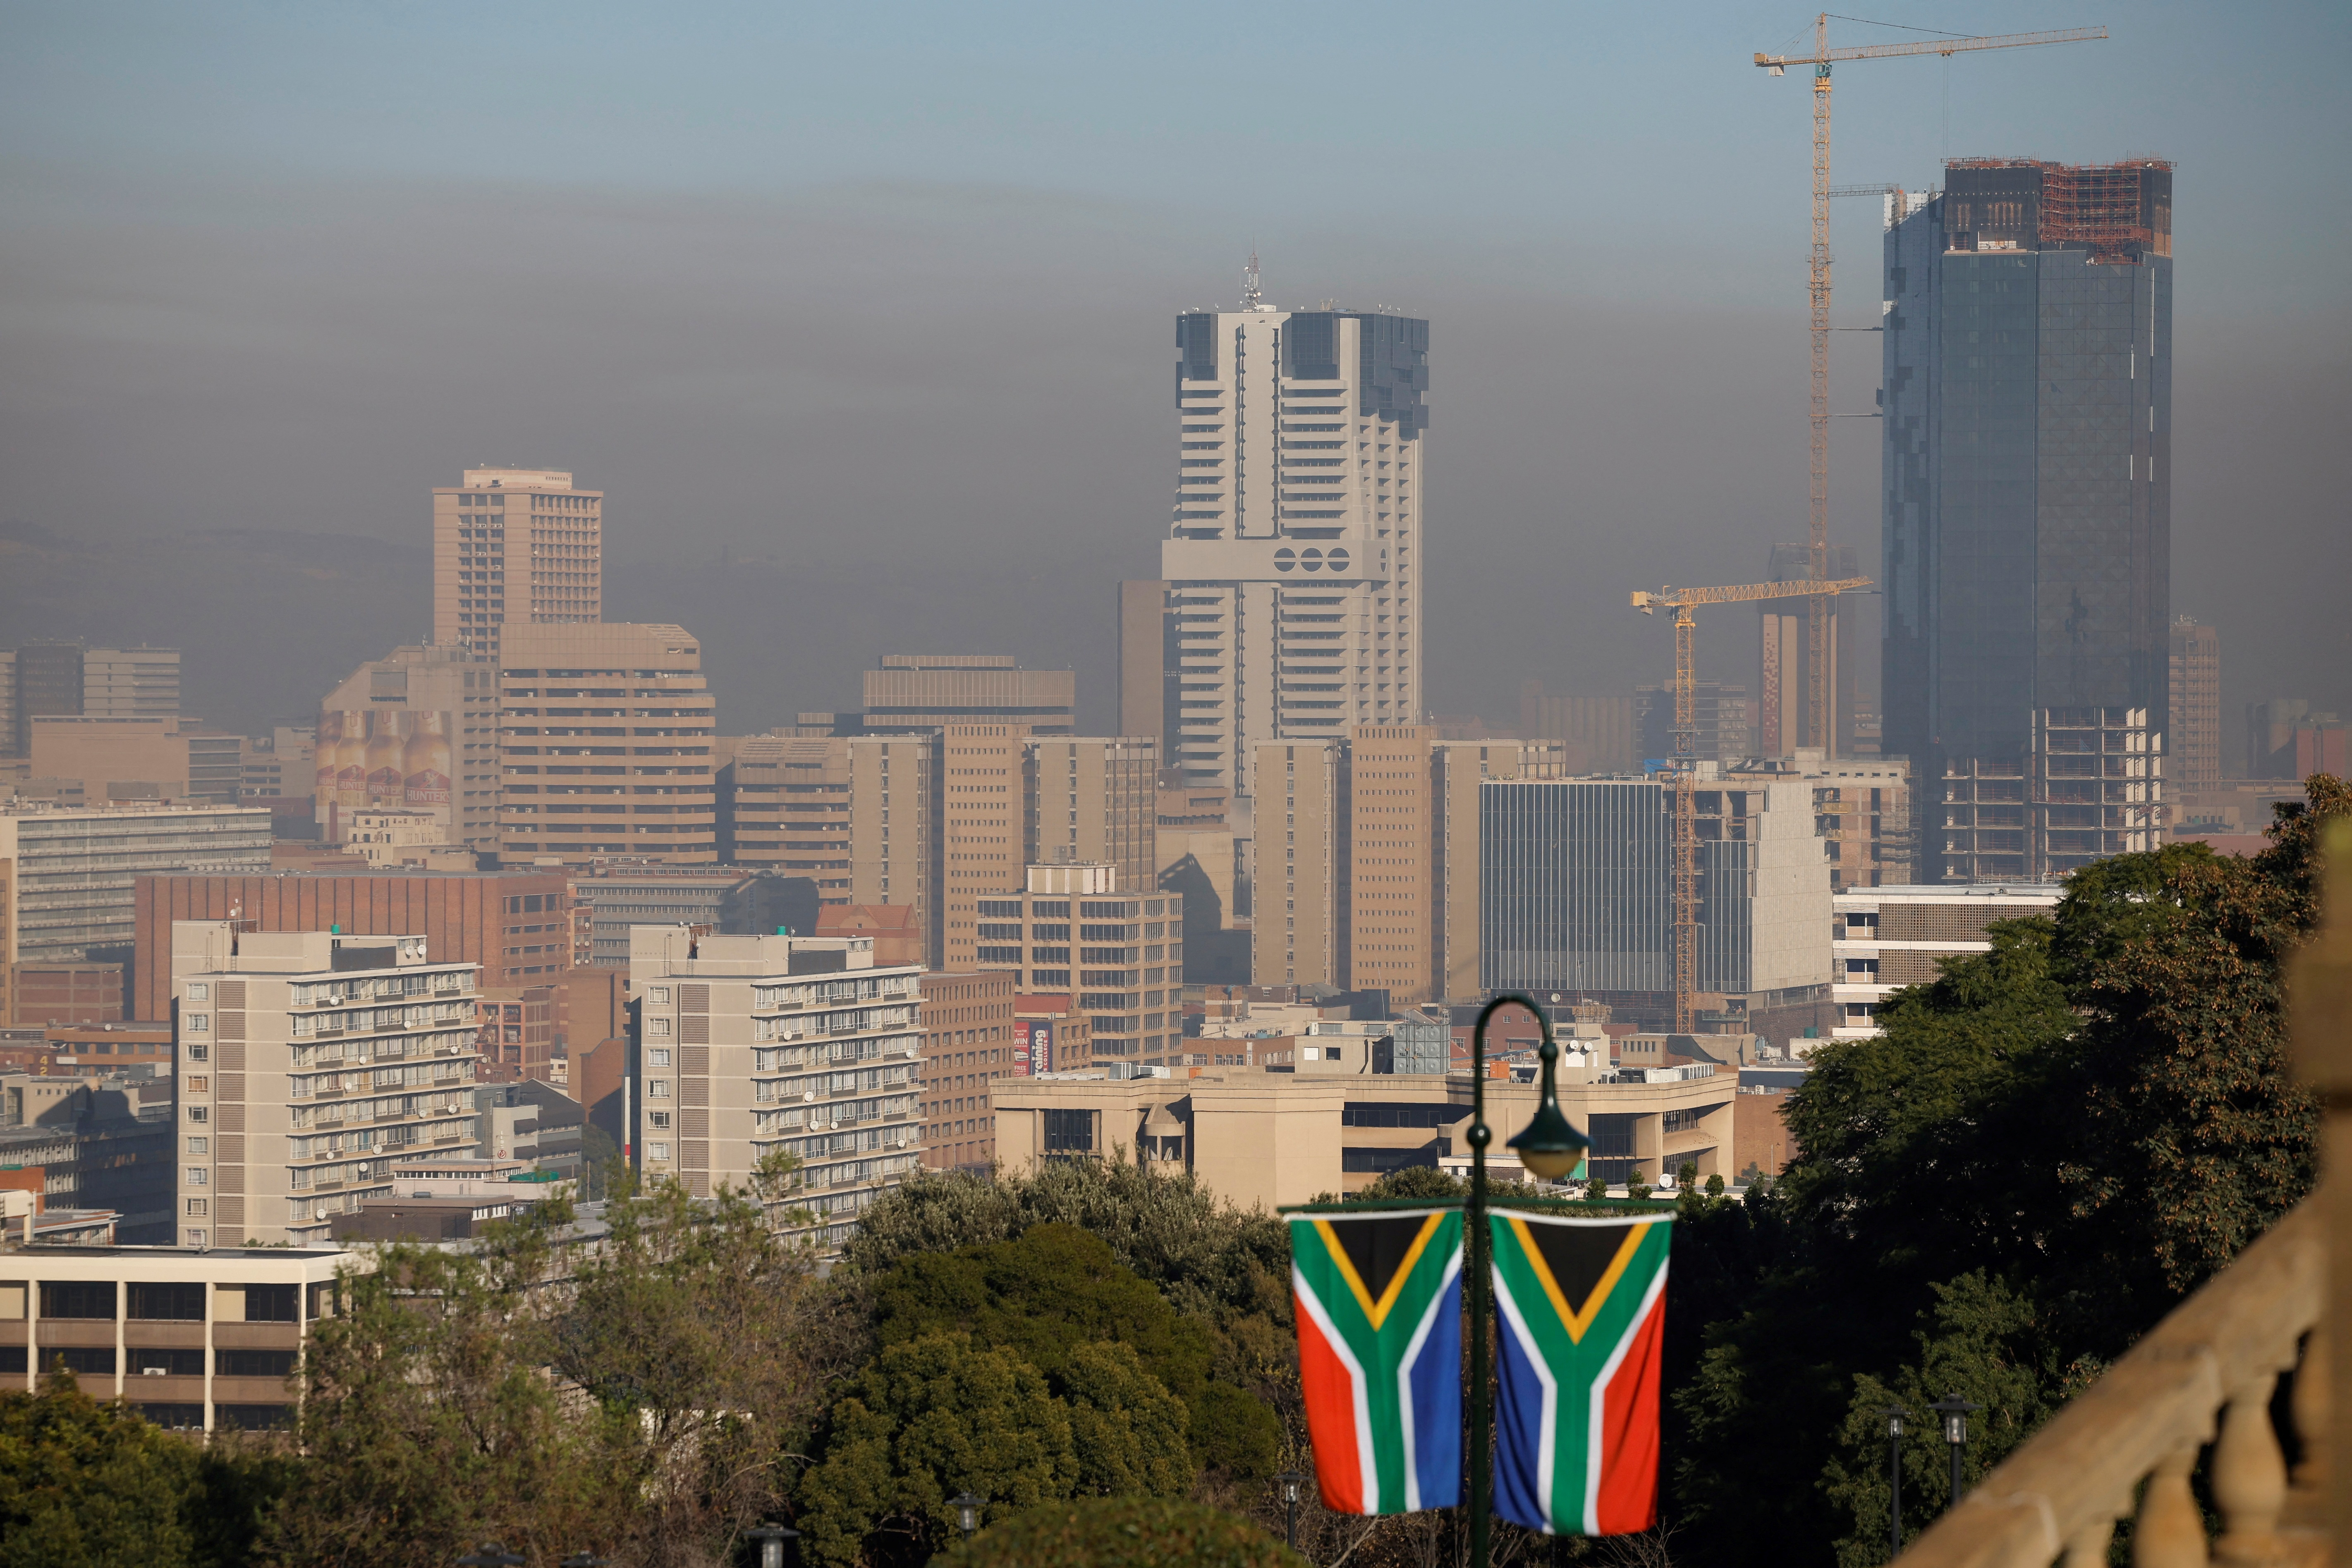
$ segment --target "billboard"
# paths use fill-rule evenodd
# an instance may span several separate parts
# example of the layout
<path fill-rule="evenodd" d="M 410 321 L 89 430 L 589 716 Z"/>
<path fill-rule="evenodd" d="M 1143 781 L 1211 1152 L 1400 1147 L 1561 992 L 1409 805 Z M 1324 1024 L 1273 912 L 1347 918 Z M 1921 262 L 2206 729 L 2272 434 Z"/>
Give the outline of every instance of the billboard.
<path fill-rule="evenodd" d="M 1053 1022 L 1046 1019 L 1016 1019 L 1013 1028 L 1013 1076 L 1034 1076 L 1053 1071 Z"/>
<path fill-rule="evenodd" d="M 451 736 L 457 731 L 450 712 L 378 704 L 366 709 L 329 707 L 321 712 L 316 748 L 315 816 L 328 842 L 347 841 L 352 812 L 369 810 L 401 810 L 430 816 L 445 842 L 457 842 Z"/>

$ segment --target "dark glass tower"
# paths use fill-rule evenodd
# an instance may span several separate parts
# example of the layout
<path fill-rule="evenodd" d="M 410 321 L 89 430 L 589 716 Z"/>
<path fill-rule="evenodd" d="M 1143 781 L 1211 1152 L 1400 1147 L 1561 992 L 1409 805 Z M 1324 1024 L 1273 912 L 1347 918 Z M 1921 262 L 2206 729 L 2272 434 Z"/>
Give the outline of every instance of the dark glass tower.
<path fill-rule="evenodd" d="M 2170 166 L 2154 160 L 2079 169 L 2032 161 L 1980 161 L 1949 163 L 1945 191 L 1889 197 L 1884 349 L 1885 752 L 1912 758 L 1920 788 L 1922 880 L 1967 882 L 2043 877 L 2099 853 L 2142 846 L 2153 823 L 2147 789 L 2047 787 L 2052 769 L 2035 765 L 2036 736 L 2080 726 L 2048 715 L 2095 713 L 2088 727 L 2103 736 L 2137 734 L 2143 764 L 2127 777 L 2157 788 L 2168 680 L 2172 255 Z"/>

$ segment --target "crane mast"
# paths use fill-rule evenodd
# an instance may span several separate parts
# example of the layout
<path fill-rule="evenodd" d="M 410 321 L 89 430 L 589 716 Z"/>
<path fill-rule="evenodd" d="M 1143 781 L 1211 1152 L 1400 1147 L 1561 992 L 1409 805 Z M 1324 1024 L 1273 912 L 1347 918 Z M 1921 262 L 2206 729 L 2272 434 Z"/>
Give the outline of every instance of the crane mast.
<path fill-rule="evenodd" d="M 1929 42 L 1832 48 L 1828 41 L 1828 14 L 1818 14 L 1814 25 L 1814 48 L 1810 56 L 1754 55 L 1754 64 L 1775 76 L 1785 75 L 1789 66 L 1813 67 L 1811 224 L 1809 287 L 1811 347 L 1809 489 L 1809 566 L 1811 581 L 1828 580 L 1828 511 L 1829 343 L 1832 261 L 1830 241 L 1832 88 L 1832 65 L 1838 62 L 1933 54 L 1947 57 L 1961 52 L 2105 39 L 2105 28 L 2097 26 L 2011 35 L 1943 37 Z M 1832 734 L 1829 712 L 1828 596 L 1814 597 L 1808 606 L 1807 654 L 1809 660 L 1807 742 L 1829 754 Z"/>
<path fill-rule="evenodd" d="M 1675 1033 L 1695 1033 L 1696 1002 L 1697 918 L 1695 799 L 1696 763 L 1695 651 L 1695 611 L 1699 605 L 1804 597 L 1820 604 L 1839 593 L 1870 588 L 1870 579 L 1853 579 L 1633 591 L 1630 605 L 1646 614 L 1662 608 L 1674 610 L 1675 646 L 1674 754 L 1672 775 L 1672 912 Z"/>

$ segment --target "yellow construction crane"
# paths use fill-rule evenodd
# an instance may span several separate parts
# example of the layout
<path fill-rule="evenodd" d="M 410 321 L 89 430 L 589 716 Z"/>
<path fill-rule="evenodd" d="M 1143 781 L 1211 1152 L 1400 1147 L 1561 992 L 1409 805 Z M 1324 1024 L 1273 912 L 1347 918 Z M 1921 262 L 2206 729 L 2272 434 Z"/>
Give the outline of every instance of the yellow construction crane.
<path fill-rule="evenodd" d="M 1810 55 L 1754 55 L 1754 65 L 1777 77 L 1794 65 L 1813 67 L 1813 163 L 1810 288 L 1811 348 L 1810 502 L 1810 570 L 1813 581 L 1826 580 L 1828 569 L 1827 512 L 1828 345 L 1831 301 L 1830 200 L 1834 193 L 1830 183 L 1831 70 L 1833 63 L 2077 42 L 2104 40 L 2108 34 L 2098 26 L 1996 36 L 1944 36 L 1924 42 L 1831 48 L 1828 40 L 1828 13 L 1815 19 L 1815 47 Z M 1828 710 L 1828 608 L 1825 597 L 1813 599 L 1809 610 L 1810 711 L 1807 726 L 1809 744 L 1828 750 L 1832 732 Z"/>
<path fill-rule="evenodd" d="M 1687 1034 L 1695 1031 L 1697 936 L 1694 792 L 1696 773 L 1695 695 L 1695 610 L 1701 605 L 1805 597 L 1819 605 L 1839 593 L 1868 589 L 1872 580 L 1856 578 L 1830 581 L 1819 580 L 1632 591 L 1631 605 L 1647 615 L 1663 607 L 1675 611 L 1675 651 L 1672 835 L 1675 1032 Z"/>

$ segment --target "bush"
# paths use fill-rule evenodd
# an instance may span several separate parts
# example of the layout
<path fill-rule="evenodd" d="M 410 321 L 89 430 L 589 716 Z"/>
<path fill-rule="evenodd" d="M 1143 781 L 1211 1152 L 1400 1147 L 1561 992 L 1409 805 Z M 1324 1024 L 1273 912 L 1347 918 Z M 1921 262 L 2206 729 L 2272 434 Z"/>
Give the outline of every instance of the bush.
<path fill-rule="evenodd" d="M 1245 1521 L 1198 1504 L 1164 1499 L 1087 1499 L 1034 1508 L 988 1527 L 933 1560 L 943 1568 L 1028 1568 L 1040 1563 L 1084 1564 L 1087 1568 L 1305 1568 L 1306 1560 Z"/>

